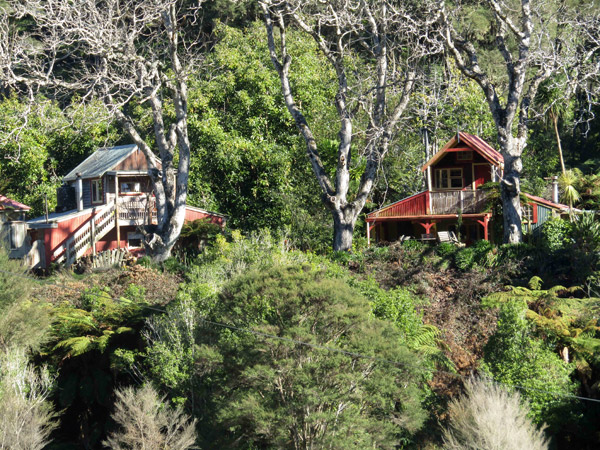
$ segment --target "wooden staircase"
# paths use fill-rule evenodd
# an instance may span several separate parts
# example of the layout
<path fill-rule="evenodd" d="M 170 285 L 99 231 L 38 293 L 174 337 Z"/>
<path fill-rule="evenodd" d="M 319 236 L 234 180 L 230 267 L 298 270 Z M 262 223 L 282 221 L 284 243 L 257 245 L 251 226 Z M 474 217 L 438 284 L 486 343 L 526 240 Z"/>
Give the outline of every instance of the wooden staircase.
<path fill-rule="evenodd" d="M 116 226 L 115 213 L 115 203 L 109 203 L 93 213 L 87 221 L 61 245 L 54 252 L 55 261 L 68 267 L 74 263 L 86 253 L 94 244 L 108 233 Z"/>

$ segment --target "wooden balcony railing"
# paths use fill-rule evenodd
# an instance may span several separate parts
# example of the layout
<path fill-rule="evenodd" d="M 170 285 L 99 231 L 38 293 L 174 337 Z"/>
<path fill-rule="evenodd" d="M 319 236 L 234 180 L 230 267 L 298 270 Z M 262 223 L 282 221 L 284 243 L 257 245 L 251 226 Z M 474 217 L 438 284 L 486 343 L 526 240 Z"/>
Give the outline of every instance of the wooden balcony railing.
<path fill-rule="evenodd" d="M 150 223 L 157 224 L 157 214 L 155 200 L 154 198 L 147 199 L 146 197 L 139 196 L 141 197 L 119 197 L 118 205 L 119 217 L 119 221 L 128 222 L 134 225 L 145 225 Z"/>
<path fill-rule="evenodd" d="M 443 191 L 431 192 L 431 214 L 456 214 L 460 211 L 465 214 L 479 213 L 483 212 L 486 208 L 489 195 L 486 191 L 478 190 L 461 190 L 459 191 Z"/>

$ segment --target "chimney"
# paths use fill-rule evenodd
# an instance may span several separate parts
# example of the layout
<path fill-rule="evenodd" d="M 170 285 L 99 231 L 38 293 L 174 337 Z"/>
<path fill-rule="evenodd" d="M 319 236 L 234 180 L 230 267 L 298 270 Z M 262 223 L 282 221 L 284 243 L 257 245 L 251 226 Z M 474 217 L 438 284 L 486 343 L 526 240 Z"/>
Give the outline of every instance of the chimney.
<path fill-rule="evenodd" d="M 83 198 L 82 185 L 82 181 L 81 174 L 77 172 L 76 177 L 77 175 L 76 184 L 76 198 L 77 210 L 82 212 L 83 208 Z"/>
<path fill-rule="evenodd" d="M 551 176 L 552 184 L 552 201 L 555 203 L 559 203 L 559 191 L 558 176 L 553 176 L 552 178 Z"/>

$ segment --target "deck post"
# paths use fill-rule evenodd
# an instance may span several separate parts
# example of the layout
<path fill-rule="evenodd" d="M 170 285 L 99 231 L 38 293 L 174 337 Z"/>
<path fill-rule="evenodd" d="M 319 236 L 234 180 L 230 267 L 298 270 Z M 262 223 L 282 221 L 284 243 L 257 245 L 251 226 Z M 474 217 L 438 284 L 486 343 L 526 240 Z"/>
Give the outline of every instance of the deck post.
<path fill-rule="evenodd" d="M 427 222 L 416 222 L 425 228 L 425 230 L 426 234 L 430 234 L 431 228 L 435 225 L 436 221 L 431 221 Z"/>
<path fill-rule="evenodd" d="M 120 236 L 119 219 L 118 190 L 118 177 L 119 176 L 115 175 L 115 223 L 117 238 L 117 249 L 120 249 Z"/>
<path fill-rule="evenodd" d="M 370 247 L 370 232 L 371 226 L 369 222 L 366 222 L 367 242 L 367 247 Z"/>
<path fill-rule="evenodd" d="M 484 240 L 489 241 L 489 234 L 488 230 L 489 220 L 489 215 L 485 215 L 483 219 L 483 221 L 479 220 L 476 222 L 483 226 L 484 230 Z"/>

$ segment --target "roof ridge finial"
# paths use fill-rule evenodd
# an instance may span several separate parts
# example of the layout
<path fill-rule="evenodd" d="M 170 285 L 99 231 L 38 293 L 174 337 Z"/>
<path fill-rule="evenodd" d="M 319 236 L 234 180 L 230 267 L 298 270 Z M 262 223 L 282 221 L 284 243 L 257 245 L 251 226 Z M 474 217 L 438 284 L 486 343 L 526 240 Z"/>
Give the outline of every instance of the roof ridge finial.
<path fill-rule="evenodd" d="M 461 124 L 457 123 L 457 134 L 456 132 L 457 140 L 457 144 L 460 144 L 460 125 Z"/>

